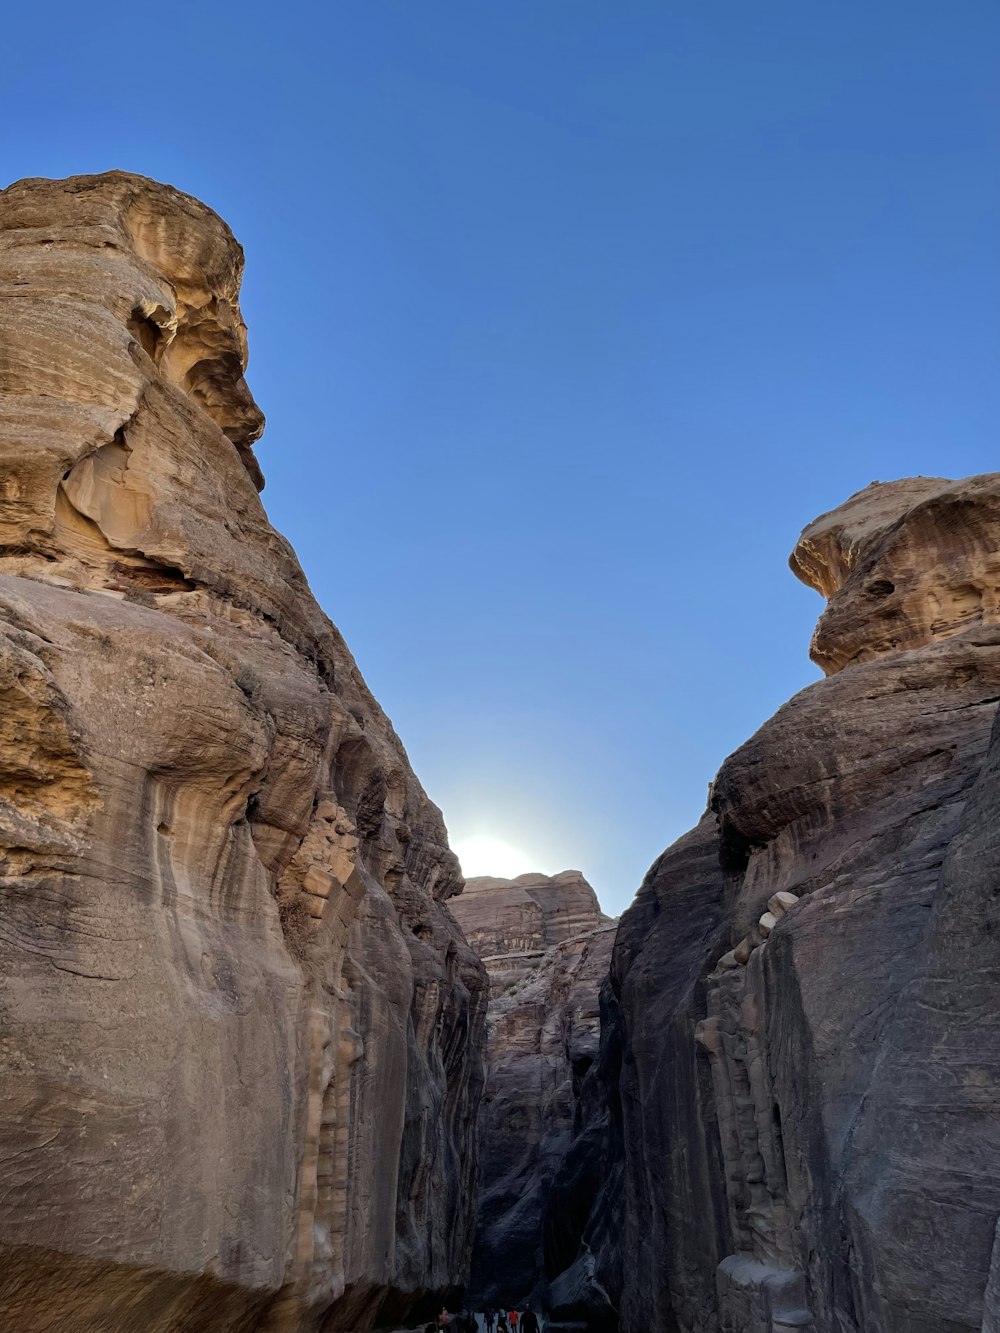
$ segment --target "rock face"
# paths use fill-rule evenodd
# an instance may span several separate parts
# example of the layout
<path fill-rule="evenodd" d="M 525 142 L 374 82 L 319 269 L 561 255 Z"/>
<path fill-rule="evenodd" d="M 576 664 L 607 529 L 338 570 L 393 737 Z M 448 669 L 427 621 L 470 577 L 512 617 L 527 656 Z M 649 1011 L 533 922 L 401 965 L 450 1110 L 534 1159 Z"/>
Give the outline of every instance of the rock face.
<path fill-rule="evenodd" d="M 487 1088 L 482 1119 L 480 1211 L 469 1296 L 475 1309 L 544 1298 L 543 1226 L 552 1183 L 572 1140 L 581 1085 L 599 1049 L 599 992 L 609 964 L 616 923 L 602 914 L 595 892 L 579 872 L 570 871 L 554 876 L 526 875 L 514 880 L 471 878 L 453 909 L 470 942 L 480 953 L 490 974 L 491 994 L 488 1017 Z"/>
<path fill-rule="evenodd" d="M 998 1327 L 996 1222 L 1000 1212 L 1000 873 L 997 869 L 1000 742 L 993 724 L 1000 691 L 1000 615 L 997 608 L 1000 475 L 955 482 L 927 479 L 872 486 L 807 528 L 792 558 L 793 569 L 829 598 L 812 650 L 829 677 L 801 692 L 723 765 L 702 824 L 659 858 L 620 925 L 612 966 L 594 1115 L 618 1164 L 604 1185 L 574 1197 L 587 1214 L 577 1255 L 552 1247 L 546 1257 L 556 1287 L 587 1258 L 629 1333 L 653 1329 L 736 1333 L 957 1333 Z M 579 1299 L 599 1310 L 604 1297 L 576 1282 Z M 602 1222 L 617 1205 L 622 1222 L 619 1242 Z M 618 1205 L 613 1198 L 615 1169 L 623 1179 Z"/>
<path fill-rule="evenodd" d="M 289 545 L 270 527 L 257 494 L 262 479 L 251 449 L 263 422 L 244 380 L 246 335 L 238 304 L 243 255 L 224 222 L 194 199 L 140 177 L 113 173 L 64 181 L 23 181 L 0 194 L 0 794 L 0 1155 L 5 1163 L 0 1205 L 0 1324 L 25 1330 L 367 1329 L 465 1281 L 471 1244 L 486 975 L 445 906 L 462 884 L 443 826 L 337 632 L 317 607 Z"/>

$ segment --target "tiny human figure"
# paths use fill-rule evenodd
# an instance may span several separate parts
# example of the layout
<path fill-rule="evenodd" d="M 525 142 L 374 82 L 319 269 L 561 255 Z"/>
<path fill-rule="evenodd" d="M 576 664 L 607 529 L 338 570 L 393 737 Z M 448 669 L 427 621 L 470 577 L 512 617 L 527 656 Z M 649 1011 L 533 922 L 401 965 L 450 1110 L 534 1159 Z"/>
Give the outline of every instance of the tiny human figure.
<path fill-rule="evenodd" d="M 502 1311 L 498 1314 L 497 1333 L 510 1333 L 506 1314 Z"/>
<path fill-rule="evenodd" d="M 512 1309 L 509 1313 L 510 1333 L 517 1333 L 519 1316 L 516 1310 Z"/>
<path fill-rule="evenodd" d="M 522 1316 L 520 1322 L 521 1333 L 541 1333 L 537 1316 L 531 1307 L 528 1306 Z"/>
<path fill-rule="evenodd" d="M 445 1328 L 449 1325 L 450 1319 L 447 1309 L 443 1307 L 438 1317 L 438 1327 L 441 1329 Z"/>
<path fill-rule="evenodd" d="M 493 1333 L 494 1325 L 496 1321 L 496 1312 L 491 1308 L 487 1308 L 484 1312 L 484 1319 L 487 1333 Z"/>

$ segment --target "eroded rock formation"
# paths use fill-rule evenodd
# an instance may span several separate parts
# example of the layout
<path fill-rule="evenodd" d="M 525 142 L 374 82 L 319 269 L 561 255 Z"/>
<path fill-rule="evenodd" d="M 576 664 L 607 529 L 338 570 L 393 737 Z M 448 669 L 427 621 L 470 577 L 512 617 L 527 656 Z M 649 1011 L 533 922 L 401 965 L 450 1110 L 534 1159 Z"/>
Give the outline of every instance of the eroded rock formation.
<path fill-rule="evenodd" d="M 582 1083 L 599 1049 L 599 990 L 609 964 L 616 923 L 602 913 L 594 890 L 578 871 L 567 871 L 555 876 L 526 875 L 514 880 L 471 878 L 453 909 L 468 938 L 484 959 L 491 980 L 487 1051 L 487 1087 L 482 1118 L 480 1210 L 469 1299 L 476 1308 L 544 1299 L 543 1226 L 552 1183 L 571 1144 Z"/>
<path fill-rule="evenodd" d="M 926 479 L 870 487 L 805 530 L 792 567 L 829 599 L 812 650 L 829 677 L 800 692 L 722 766 L 702 824 L 658 859 L 620 926 L 612 965 L 593 1116 L 618 1165 L 594 1186 L 558 1185 L 585 1215 L 576 1256 L 553 1246 L 546 1255 L 555 1288 L 569 1281 L 579 1308 L 603 1309 L 606 1289 L 627 1333 L 677 1329 L 687 1333 L 964 1333 L 997 1327 L 996 1226 L 1000 1208 L 1000 878 L 996 866 L 1000 741 L 993 727 L 1000 690 L 1000 619 L 996 599 L 1000 520 L 1000 475 L 955 482 Z M 610 1214 L 623 1220 L 618 1242 L 605 1222 Z"/>
<path fill-rule="evenodd" d="M 462 884 L 443 826 L 339 635 L 317 606 L 288 544 L 267 524 L 252 445 L 263 423 L 245 382 L 246 335 L 238 304 L 243 255 L 224 222 L 194 199 L 140 177 L 116 173 L 61 181 L 23 181 L 0 194 L 0 707 L 0 1158 L 0 1322 L 5 1328 L 82 1330 L 366 1329 L 464 1281 L 471 1247 L 485 975 L 445 905 Z"/>

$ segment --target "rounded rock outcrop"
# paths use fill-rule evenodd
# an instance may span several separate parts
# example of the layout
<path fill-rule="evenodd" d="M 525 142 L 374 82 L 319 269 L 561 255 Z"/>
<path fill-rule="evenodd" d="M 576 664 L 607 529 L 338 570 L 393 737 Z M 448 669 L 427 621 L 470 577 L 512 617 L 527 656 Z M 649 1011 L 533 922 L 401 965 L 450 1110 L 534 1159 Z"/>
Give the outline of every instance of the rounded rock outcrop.
<path fill-rule="evenodd" d="M 466 1280 L 471 1248 L 487 977 L 445 905 L 463 882 L 443 825 L 339 634 L 315 602 L 290 546 L 267 522 L 252 447 L 263 421 L 245 383 L 246 335 L 238 301 L 243 255 L 228 228 L 210 209 L 168 186 L 119 172 L 60 181 L 23 181 L 0 193 L 0 888 L 5 928 L 0 939 L 0 1152 L 11 1166 L 0 1203 L 0 1322 L 5 1327 L 164 1333 L 180 1328 L 362 1331 L 446 1298 Z"/>

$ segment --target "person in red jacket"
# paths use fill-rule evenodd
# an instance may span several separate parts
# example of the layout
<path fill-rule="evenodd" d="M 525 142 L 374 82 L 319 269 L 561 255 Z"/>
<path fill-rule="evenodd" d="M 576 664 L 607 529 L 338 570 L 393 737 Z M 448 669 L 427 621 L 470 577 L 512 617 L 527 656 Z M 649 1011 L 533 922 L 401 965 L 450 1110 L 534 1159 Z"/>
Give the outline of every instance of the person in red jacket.
<path fill-rule="evenodd" d="M 517 1333 L 519 1317 L 517 1310 L 511 1310 L 509 1313 L 509 1320 L 511 1333 Z"/>

